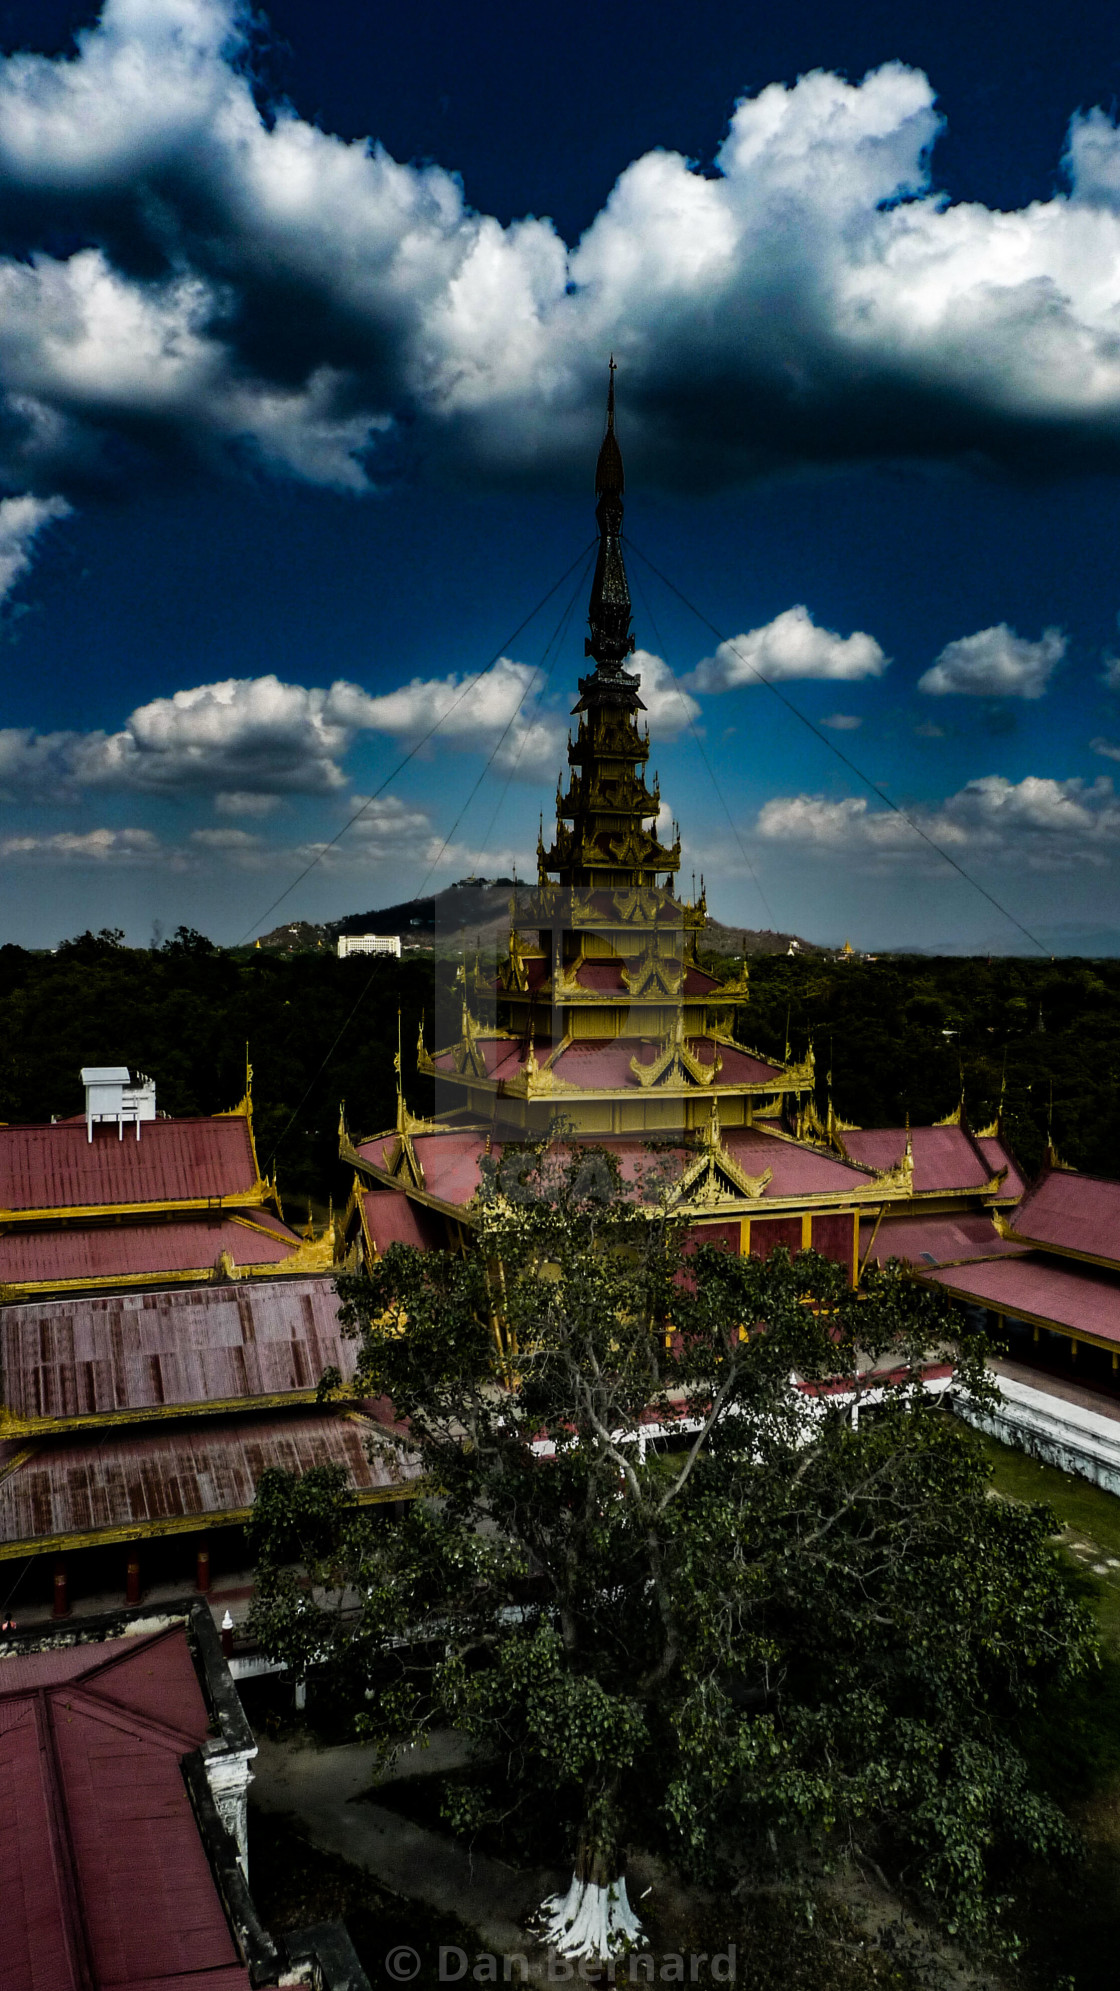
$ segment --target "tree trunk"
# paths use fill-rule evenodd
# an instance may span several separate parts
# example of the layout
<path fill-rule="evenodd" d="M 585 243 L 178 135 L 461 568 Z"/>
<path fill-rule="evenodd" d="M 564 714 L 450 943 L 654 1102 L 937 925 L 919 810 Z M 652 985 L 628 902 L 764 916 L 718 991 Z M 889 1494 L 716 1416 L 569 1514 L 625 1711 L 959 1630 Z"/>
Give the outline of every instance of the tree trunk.
<path fill-rule="evenodd" d="M 582 1835 L 572 1882 L 566 1895 L 551 1895 L 540 1905 L 539 1922 L 543 1939 L 564 1956 L 604 1961 L 645 1940 L 641 1924 L 630 1905 L 617 1847 L 590 1830 Z"/>

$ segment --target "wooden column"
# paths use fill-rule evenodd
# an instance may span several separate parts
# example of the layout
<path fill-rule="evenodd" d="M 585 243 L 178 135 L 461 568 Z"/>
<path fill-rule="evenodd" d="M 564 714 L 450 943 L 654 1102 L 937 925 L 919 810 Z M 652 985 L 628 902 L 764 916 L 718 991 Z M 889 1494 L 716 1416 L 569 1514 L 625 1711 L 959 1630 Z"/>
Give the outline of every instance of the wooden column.
<path fill-rule="evenodd" d="M 196 1589 L 203 1594 L 209 1593 L 210 1585 L 210 1557 L 208 1539 L 204 1536 L 199 1538 L 196 1550 Z"/>
<path fill-rule="evenodd" d="M 139 1604 L 141 1598 L 141 1577 L 139 1551 L 138 1547 L 131 1547 L 128 1551 L 126 1570 L 126 1604 L 131 1605 Z"/>
<path fill-rule="evenodd" d="M 55 1619 L 64 1618 L 69 1615 L 70 1608 L 68 1598 L 67 1567 L 64 1558 L 60 1557 L 56 1560 L 54 1572 L 54 1595 L 52 1615 Z"/>

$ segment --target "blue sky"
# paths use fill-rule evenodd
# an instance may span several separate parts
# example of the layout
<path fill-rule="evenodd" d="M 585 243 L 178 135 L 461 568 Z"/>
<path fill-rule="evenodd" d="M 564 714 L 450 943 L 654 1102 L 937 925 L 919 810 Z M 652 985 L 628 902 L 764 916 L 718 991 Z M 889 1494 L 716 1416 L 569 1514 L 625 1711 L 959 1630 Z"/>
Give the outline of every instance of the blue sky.
<path fill-rule="evenodd" d="M 287 917 L 331 918 L 464 874 L 530 864 L 539 810 L 549 811 L 582 652 L 585 548 L 608 353 L 616 354 L 637 640 L 662 790 L 718 917 L 864 945 L 1000 949 L 1120 952 L 1120 133 L 1120 23 L 1105 5 L 1023 8 L 1010 48 L 1005 16 L 965 8 L 657 6 L 399 9 L 287 0 L 252 20 L 226 0 L 112 0 L 102 9 L 8 0 L 0 25 L 0 938 L 45 946 L 86 925 L 121 925 L 137 945 L 185 920 L 227 943 Z M 829 741 L 1021 923 L 1003 918 L 833 753 Z M 644 565 L 642 554 L 703 614 L 707 627 Z M 573 562 L 573 576 L 511 637 Z M 802 727 L 758 673 L 815 724 Z"/>

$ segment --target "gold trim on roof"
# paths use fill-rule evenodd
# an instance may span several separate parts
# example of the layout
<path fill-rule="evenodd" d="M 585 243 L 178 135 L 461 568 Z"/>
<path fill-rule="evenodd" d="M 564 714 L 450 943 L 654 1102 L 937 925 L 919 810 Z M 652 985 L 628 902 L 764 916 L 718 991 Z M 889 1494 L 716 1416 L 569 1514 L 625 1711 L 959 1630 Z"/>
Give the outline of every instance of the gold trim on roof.
<path fill-rule="evenodd" d="M 630 1067 L 642 1088 L 648 1089 L 668 1080 L 688 1081 L 697 1086 L 710 1086 L 722 1068 L 722 1057 L 717 1047 L 712 1064 L 703 1064 L 689 1048 L 685 1034 L 683 1015 L 679 1011 L 672 1027 L 663 1040 L 661 1051 L 651 1065 L 643 1064 L 636 1056 L 631 1058 Z"/>

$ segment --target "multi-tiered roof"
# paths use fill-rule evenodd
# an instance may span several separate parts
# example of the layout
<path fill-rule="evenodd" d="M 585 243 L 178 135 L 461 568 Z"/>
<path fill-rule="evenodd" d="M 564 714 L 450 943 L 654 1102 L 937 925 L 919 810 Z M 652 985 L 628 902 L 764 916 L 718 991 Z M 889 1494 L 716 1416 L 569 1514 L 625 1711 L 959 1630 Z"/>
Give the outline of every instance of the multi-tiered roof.
<path fill-rule="evenodd" d="M 566 789 L 559 786 L 552 843 L 539 839 L 537 885 L 514 894 L 507 952 L 492 972 L 464 967 L 458 1017 L 433 1053 L 419 1045 L 419 1066 L 436 1078 L 436 1118 L 417 1121 L 399 1097 L 396 1128 L 355 1144 L 341 1128 L 341 1154 L 357 1171 L 345 1228 L 348 1256 L 367 1259 L 393 1242 L 458 1246 L 471 1228 L 483 1160 L 559 1125 L 568 1139 L 609 1144 L 627 1181 L 640 1179 L 651 1140 L 658 1141 L 660 1167 L 676 1179 L 674 1194 L 716 1242 L 764 1255 L 774 1244 L 815 1247 L 859 1270 L 861 1210 L 874 1221 L 889 1206 L 909 1206 L 915 1194 L 913 1144 L 903 1128 L 887 1134 L 888 1161 L 865 1162 L 835 1141 L 813 1111 L 814 1060 L 780 1061 L 752 1050 L 737 1035 L 747 996 L 746 974 L 722 980 L 699 957 L 706 916 L 703 886 L 695 903 L 676 896 L 680 832 L 665 840 L 659 782 L 648 782 L 649 745 L 638 671 L 626 668 L 635 648 L 622 539 L 624 471 L 615 430 L 613 373 L 595 480 L 598 551 L 589 607 L 586 652 L 596 668 L 580 680 Z M 984 1167 L 966 1132 L 967 1161 L 984 1186 L 964 1191 L 954 1174 L 945 1189 L 951 1204 L 979 1208 L 998 1197 L 1004 1174 Z"/>

